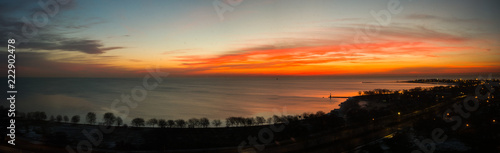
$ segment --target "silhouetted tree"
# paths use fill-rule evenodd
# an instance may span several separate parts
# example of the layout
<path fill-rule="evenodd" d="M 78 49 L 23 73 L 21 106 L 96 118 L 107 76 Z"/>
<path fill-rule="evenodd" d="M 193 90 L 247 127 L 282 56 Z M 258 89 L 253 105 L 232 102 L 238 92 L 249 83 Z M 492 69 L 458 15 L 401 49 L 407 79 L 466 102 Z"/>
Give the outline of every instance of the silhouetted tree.
<path fill-rule="evenodd" d="M 123 121 L 121 117 L 117 117 L 116 120 L 116 124 L 117 126 L 121 126 L 123 123 Z"/>
<path fill-rule="evenodd" d="M 270 124 L 272 123 L 273 119 L 274 118 L 270 117 L 267 119 L 267 123 Z"/>
<path fill-rule="evenodd" d="M 320 117 L 325 115 L 326 113 L 322 111 L 318 111 L 315 116 L 316 117 Z"/>
<path fill-rule="evenodd" d="M 210 122 L 208 118 L 201 118 L 200 121 L 200 125 L 205 128 L 207 128 L 210 124 Z"/>
<path fill-rule="evenodd" d="M 286 116 L 282 115 L 280 118 L 280 122 L 283 123 L 289 124 L 287 123 L 289 123 L 288 116 Z"/>
<path fill-rule="evenodd" d="M 273 123 L 276 124 L 280 122 L 281 120 L 279 116 L 275 115 L 273 115 L 272 119 L 273 117 Z"/>
<path fill-rule="evenodd" d="M 188 124 L 187 122 L 189 128 L 193 128 L 200 125 L 200 120 L 196 118 L 192 118 L 188 120 Z"/>
<path fill-rule="evenodd" d="M 247 121 L 246 118 L 241 117 L 237 117 L 236 119 L 237 121 L 237 125 L 246 126 Z"/>
<path fill-rule="evenodd" d="M 226 126 L 229 127 L 234 125 L 235 123 L 234 117 L 228 117 L 230 118 L 226 118 Z"/>
<path fill-rule="evenodd" d="M 64 118 L 60 115 L 59 114 L 56 118 L 57 122 L 61 122 L 63 119 Z"/>
<path fill-rule="evenodd" d="M 26 113 L 23 112 L 19 112 L 18 115 L 15 116 L 22 118 L 26 118 Z M 0 110 L 1 110 L 1 109 L 0 108 Z"/>
<path fill-rule="evenodd" d="M 116 120 L 116 118 L 114 114 L 110 112 L 106 113 L 103 115 L 104 125 L 110 126 L 114 124 Z"/>
<path fill-rule="evenodd" d="M 266 122 L 265 118 L 261 116 L 257 116 L 256 119 L 256 124 L 259 125 L 264 124 Z"/>
<path fill-rule="evenodd" d="M 136 118 L 132 120 L 131 123 L 133 126 L 138 127 L 146 125 L 145 124 L 145 120 L 141 118 Z"/>
<path fill-rule="evenodd" d="M 182 119 L 177 119 L 179 120 L 175 120 L 176 125 L 180 128 L 184 128 L 186 124 L 186 122 Z"/>
<path fill-rule="evenodd" d="M 55 121 L 55 118 L 52 114 L 50 117 L 50 121 L 53 121 L 51 122 Z"/>
<path fill-rule="evenodd" d="M 286 120 L 289 121 L 298 121 L 299 120 L 299 116 L 297 115 L 288 115 L 287 117 L 286 115 Z"/>
<path fill-rule="evenodd" d="M 245 118 L 244 123 L 245 126 L 250 126 L 254 125 L 255 121 L 256 120 L 252 117 L 248 117 L 250 118 Z"/>
<path fill-rule="evenodd" d="M 46 120 L 47 118 L 47 114 L 46 116 L 45 112 L 41 112 L 37 111 L 35 112 L 29 112 L 26 117 L 27 119 L 38 120 Z"/>
<path fill-rule="evenodd" d="M 96 114 L 92 112 L 88 112 L 90 113 L 87 113 L 86 118 L 86 122 L 90 124 L 95 124 L 96 122 Z"/>
<path fill-rule="evenodd" d="M 167 124 L 169 127 L 169 128 L 173 128 L 171 127 L 175 126 L 175 121 L 173 120 L 169 120 L 168 119 Z"/>
<path fill-rule="evenodd" d="M 159 119 L 161 120 L 158 120 L 158 124 L 160 128 L 165 128 L 167 125 L 167 121 L 163 119 Z"/>
<path fill-rule="evenodd" d="M 29 120 L 34 119 L 33 115 L 34 117 L 33 112 L 28 112 L 27 115 L 27 119 L 31 119 Z"/>
<path fill-rule="evenodd" d="M 28 119 L 32 119 L 32 114 L 33 113 L 29 112 L 28 111 L 26 119 L 27 118 Z"/>
<path fill-rule="evenodd" d="M 40 112 L 40 120 L 46 120 L 47 118 L 47 116 L 45 112 Z"/>
<path fill-rule="evenodd" d="M 148 120 L 147 123 L 149 125 L 153 127 L 158 124 L 158 120 L 156 118 L 152 118 Z"/>
<path fill-rule="evenodd" d="M 309 118 L 314 116 L 314 114 L 306 112 L 305 111 L 302 115 L 302 118 L 305 119 Z"/>
<path fill-rule="evenodd" d="M 222 123 L 221 124 L 221 120 L 217 119 L 215 120 L 213 120 L 212 123 L 215 127 L 219 127 Z"/>
<path fill-rule="evenodd" d="M 76 115 L 71 118 L 71 122 L 76 124 L 76 123 L 80 122 L 80 116 L 78 115 Z"/>
<path fill-rule="evenodd" d="M 235 126 L 246 125 L 247 123 L 247 122 L 246 118 L 240 117 L 228 117 L 230 118 L 226 118 L 226 126 Z"/>
<path fill-rule="evenodd" d="M 69 122 L 69 117 L 65 115 L 64 117 L 64 121 L 67 122 Z"/>

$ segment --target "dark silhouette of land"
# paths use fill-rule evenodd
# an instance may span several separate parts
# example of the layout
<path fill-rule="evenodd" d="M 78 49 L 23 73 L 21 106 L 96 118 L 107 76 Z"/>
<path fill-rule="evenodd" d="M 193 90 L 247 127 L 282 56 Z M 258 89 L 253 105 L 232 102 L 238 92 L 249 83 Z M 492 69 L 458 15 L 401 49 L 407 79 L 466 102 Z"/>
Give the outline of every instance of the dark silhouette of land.
<path fill-rule="evenodd" d="M 406 90 L 396 90 L 378 89 L 360 92 L 360 96 L 351 97 L 340 105 L 340 109 L 327 113 L 321 112 L 287 116 L 274 116 L 267 119 L 260 117 L 230 117 L 226 119 L 224 127 L 218 128 L 222 124 L 220 120 L 209 120 L 205 118 L 184 120 L 145 119 L 139 118 L 133 119 L 130 126 L 120 123 L 119 119 L 112 114 L 104 114 L 102 126 L 114 126 L 115 130 L 109 134 L 105 134 L 102 143 L 93 148 L 93 152 L 112 152 L 116 151 L 143 152 L 234 152 L 242 151 L 275 152 L 329 152 L 362 151 L 381 152 L 385 151 L 398 152 L 409 152 L 420 149 L 414 140 L 423 140 L 430 137 L 432 130 L 437 128 L 444 129 L 448 141 L 434 144 L 436 152 L 500 152 L 500 128 L 497 122 L 500 117 L 500 101 L 496 97 L 500 97 L 498 80 L 449 80 L 427 79 L 408 81 L 414 83 L 448 83 L 448 85 L 428 88 L 417 88 Z M 73 116 L 70 123 L 62 117 L 47 119 L 43 112 L 34 112 L 18 119 L 17 125 L 19 132 L 16 146 L 10 146 L 3 141 L 0 147 L 0 152 L 16 152 L 25 151 L 48 152 L 66 152 L 64 147 L 68 145 L 75 148 L 80 140 L 88 139 L 80 132 L 84 130 L 91 131 L 98 128 L 95 113 L 89 112 L 85 118 L 85 124 L 78 124 L 80 116 Z M 455 122 L 448 121 L 449 117 L 461 115 L 453 111 L 449 115 L 443 116 L 443 112 L 454 108 L 456 104 L 463 103 L 464 99 L 471 96 L 478 99 L 478 109 L 467 113 L 471 115 L 463 120 L 463 127 L 455 130 L 451 129 Z M 284 127 L 280 132 L 272 132 L 272 141 L 267 142 L 255 141 L 258 145 L 250 143 L 249 137 L 258 137 L 262 130 L 271 127 Z M 477 93 L 488 96 L 477 98 Z M 3 114 L 7 109 L 1 109 Z M 264 138 L 270 138 L 268 133 Z M 7 139 L 4 134 L 1 139 Z"/>

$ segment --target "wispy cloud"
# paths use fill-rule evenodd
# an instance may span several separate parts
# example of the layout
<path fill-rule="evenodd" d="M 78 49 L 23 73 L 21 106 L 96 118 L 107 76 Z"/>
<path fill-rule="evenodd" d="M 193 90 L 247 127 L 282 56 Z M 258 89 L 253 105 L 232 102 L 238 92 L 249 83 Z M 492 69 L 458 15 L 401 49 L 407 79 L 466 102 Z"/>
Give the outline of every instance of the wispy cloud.
<path fill-rule="evenodd" d="M 190 48 L 188 49 L 181 49 L 166 51 L 161 54 L 166 55 L 177 54 L 186 53 L 191 51 L 195 51 L 200 49 Z"/>
<path fill-rule="evenodd" d="M 32 38 L 30 38 L 28 42 L 23 43 L 23 49 L 31 49 L 32 51 L 47 50 L 74 51 L 90 54 L 101 54 L 110 50 L 122 49 L 123 47 L 116 46 L 112 47 L 105 47 L 102 41 L 94 39 L 78 38 L 72 37 L 65 34 L 69 31 L 80 30 L 84 28 L 88 28 L 89 26 L 104 22 L 101 20 L 95 20 L 88 23 L 82 22 L 73 22 L 77 19 L 59 20 L 58 18 L 60 15 L 50 19 L 50 23 L 46 26 L 38 29 L 38 35 Z M 25 24 L 19 20 L 24 16 L 6 16 L 13 12 L 21 12 L 26 16 L 30 16 L 37 11 L 43 11 L 35 1 L 21 1 L 21 3 L 5 2 L 1 2 L 0 9 L 0 34 L 7 37 L 10 32 L 19 35 L 23 34 L 21 28 Z M 70 0 L 68 4 L 57 6 L 60 7 L 59 13 L 75 8 L 76 2 Z"/>
<path fill-rule="evenodd" d="M 405 16 L 406 19 L 415 20 L 435 20 L 447 22 L 462 23 L 469 23 L 473 22 L 477 23 L 481 22 L 485 22 L 484 20 L 476 19 L 468 19 L 452 17 L 444 17 L 435 15 L 423 14 L 413 14 Z"/>
<path fill-rule="evenodd" d="M 30 42 L 22 47 L 27 48 L 35 50 L 50 50 L 71 51 L 76 51 L 89 54 L 101 54 L 107 51 L 112 50 L 121 49 L 125 47 L 104 47 L 104 46 L 101 41 L 96 40 L 74 39 L 73 40 L 45 41 L 38 41 Z"/>
<path fill-rule="evenodd" d="M 31 61 L 19 65 L 27 71 L 26 73 L 43 76 L 43 70 L 49 71 L 55 75 L 86 74 L 100 75 L 99 73 L 106 71 L 104 75 L 122 74 L 126 77 L 140 72 L 138 65 L 155 63 L 148 55 L 137 56 L 138 52 L 131 47 L 125 48 L 124 46 L 137 45 L 137 50 L 145 49 L 141 47 L 147 46 L 148 53 L 167 55 L 160 58 L 168 58 L 169 71 L 182 74 L 337 74 L 340 73 L 386 72 L 386 73 L 425 72 L 426 71 L 472 71 L 472 68 L 452 68 L 436 61 L 446 61 L 451 65 L 461 62 L 468 55 L 480 52 L 487 54 L 478 58 L 484 57 L 490 60 L 498 56 L 498 34 L 489 27 L 499 23 L 491 21 L 491 17 L 472 15 L 469 18 L 452 11 L 451 13 L 438 13 L 435 14 L 416 13 L 411 11 L 393 17 L 390 25 L 381 27 L 377 34 L 368 37 L 369 41 L 360 41 L 360 32 L 364 32 L 366 24 L 363 23 L 375 21 L 368 13 L 360 13 L 355 10 L 346 12 L 347 15 L 332 12 L 331 10 L 317 10 L 317 7 L 326 3 L 307 2 L 311 9 L 305 9 L 306 13 L 317 14 L 313 17 L 300 17 L 298 11 L 287 6 L 269 7 L 282 1 L 245 2 L 237 11 L 226 14 L 224 22 L 220 22 L 211 5 L 194 5 L 195 2 L 166 2 L 174 5 L 165 5 L 165 6 L 191 6 L 187 9 L 170 9 L 182 16 L 164 13 L 162 9 L 154 7 L 155 3 L 141 3 L 140 9 L 133 4 L 119 10 L 115 6 L 95 7 L 102 10 L 102 16 L 95 17 L 95 13 L 84 13 L 81 16 L 66 10 L 79 11 L 75 2 L 60 9 L 60 15 L 50 19 L 50 23 L 40 30 L 37 36 L 21 46 L 32 55 L 20 54 Z M 21 33 L 20 28 L 24 23 L 19 20 L 22 16 L 29 16 L 41 9 L 36 1 L 0 2 L 0 34 L 6 37 L 8 32 Z M 159 10 L 148 10 L 151 19 L 165 19 L 165 20 L 149 20 L 149 18 L 145 20 L 135 18 L 138 13 L 144 13 L 142 8 L 155 8 Z M 138 30 L 131 34 L 136 37 L 131 45 L 130 34 L 122 31 Z M 497 61 L 485 61 L 483 65 L 500 65 Z M 442 65 L 442 70 L 428 65 L 428 62 Z M 110 51 L 120 50 L 124 53 L 119 56 Z M 187 49 L 167 50 L 164 47 L 186 48 Z M 99 29 L 99 28 L 121 27 L 122 29 Z M 80 2 L 85 7 L 95 4 Z M 299 1 L 289 6 L 300 6 Z M 47 70 L 47 67 L 53 67 L 53 70 Z M 141 24 L 148 19 L 148 24 Z M 152 43 L 150 36 L 155 37 Z"/>
<path fill-rule="evenodd" d="M 282 69 L 287 68 L 292 69 L 296 69 L 297 73 L 301 73 L 301 67 L 324 65 L 329 65 L 334 66 L 352 62 L 365 64 L 370 62 L 385 61 L 389 60 L 384 56 L 399 56 L 428 57 L 435 57 L 434 53 L 446 51 L 451 51 L 468 49 L 468 47 L 442 47 L 431 44 L 420 42 L 389 42 L 385 43 L 374 43 L 366 44 L 366 48 L 350 52 L 347 52 L 342 49 L 348 47 L 339 45 L 284 48 L 276 49 L 272 47 L 255 47 L 254 50 L 245 49 L 213 57 L 185 56 L 178 56 L 178 61 L 183 63 L 186 69 L 194 73 L 197 71 L 205 73 L 215 72 L 224 69 L 227 73 L 236 72 L 234 73 L 246 72 L 251 73 L 256 70 L 273 69 Z M 274 72 L 278 74 L 281 72 Z M 330 71 L 336 73 L 336 71 Z"/>
<path fill-rule="evenodd" d="M 44 52 L 17 52 L 16 57 L 21 60 L 17 63 L 16 69 L 23 72 L 22 76 L 52 77 L 112 77 L 135 76 L 141 76 L 137 71 L 133 70 L 124 69 L 123 67 L 111 66 L 107 64 L 97 64 L 95 60 L 101 61 L 104 59 L 108 60 L 112 60 L 116 57 L 111 57 L 107 56 L 95 59 L 87 59 L 79 57 L 69 57 L 72 59 L 61 59 L 61 61 L 57 61 L 51 60 L 53 54 Z M 0 56 L 6 57 L 7 52 L 1 52 Z M 70 62 L 63 62 L 65 61 L 72 61 Z M 7 69 L 5 67 L 1 69 Z"/>

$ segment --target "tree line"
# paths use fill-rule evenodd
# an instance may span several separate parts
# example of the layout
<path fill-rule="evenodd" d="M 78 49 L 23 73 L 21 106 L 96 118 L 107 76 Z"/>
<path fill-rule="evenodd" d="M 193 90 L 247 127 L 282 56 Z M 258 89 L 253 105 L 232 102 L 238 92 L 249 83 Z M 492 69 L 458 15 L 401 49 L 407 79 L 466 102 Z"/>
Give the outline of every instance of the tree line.
<path fill-rule="evenodd" d="M 131 120 L 130 125 L 136 127 L 143 127 L 145 126 L 165 128 L 206 128 L 211 125 L 214 127 L 219 127 L 222 125 L 222 121 L 219 119 L 210 120 L 204 117 L 202 118 L 193 118 L 186 120 L 182 119 L 172 120 L 159 119 L 153 118 L 146 120 L 142 118 L 135 118 Z M 267 119 L 261 116 L 253 117 L 228 117 L 225 121 L 226 127 L 251 126 L 256 126 L 266 124 L 274 124 L 285 123 L 289 121 L 295 121 L 303 119 L 318 117 L 322 116 L 326 114 L 322 111 L 318 111 L 316 114 L 312 113 L 304 113 L 301 115 L 292 115 L 282 116 L 274 115 L 268 118 Z M 103 114 L 102 121 L 103 122 L 97 123 L 97 115 L 93 112 L 88 112 L 85 117 L 84 123 L 92 125 L 101 124 L 99 125 L 114 126 L 121 126 L 128 127 L 128 125 L 123 123 L 123 119 L 121 117 L 117 116 L 110 112 Z M 55 122 L 70 122 L 76 124 L 80 123 L 81 119 L 80 115 L 75 115 L 71 117 L 71 119 L 67 116 L 58 115 L 49 117 L 48 121 Z M 33 120 L 47 120 L 47 116 L 45 112 L 38 112 L 30 112 L 26 114 L 20 113 L 19 117 L 28 119 Z"/>

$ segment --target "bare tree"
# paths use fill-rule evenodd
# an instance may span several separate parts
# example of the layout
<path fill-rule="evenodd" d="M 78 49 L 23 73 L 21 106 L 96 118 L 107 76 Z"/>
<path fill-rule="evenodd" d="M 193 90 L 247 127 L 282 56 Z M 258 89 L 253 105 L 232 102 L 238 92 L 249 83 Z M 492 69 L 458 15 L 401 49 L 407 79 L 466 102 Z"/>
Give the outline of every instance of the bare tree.
<path fill-rule="evenodd" d="M 152 118 L 148 120 L 147 123 L 149 125 L 153 127 L 158 124 L 158 120 L 156 118 Z"/>
<path fill-rule="evenodd" d="M 318 117 L 324 116 L 326 113 L 322 111 L 318 111 L 315 116 Z"/>
<path fill-rule="evenodd" d="M 121 117 L 117 117 L 116 120 L 116 124 L 117 126 L 121 126 L 123 123 L 123 121 Z"/>
<path fill-rule="evenodd" d="M 272 119 L 273 117 L 273 123 L 276 124 L 280 122 L 281 120 L 279 116 L 275 115 L 273 115 Z"/>
<path fill-rule="evenodd" d="M 215 127 L 219 127 L 222 123 L 221 124 L 221 120 L 217 119 L 215 120 L 213 120 L 212 123 Z"/>
<path fill-rule="evenodd" d="M 250 118 L 246 118 L 245 121 L 244 125 L 247 126 L 251 126 L 255 124 L 255 119 L 252 117 L 248 117 Z"/>
<path fill-rule="evenodd" d="M 30 112 L 28 112 L 26 118 L 28 119 L 32 119 L 32 113 Z"/>
<path fill-rule="evenodd" d="M 200 124 L 200 120 L 196 118 L 192 118 L 188 120 L 188 126 L 189 128 L 193 128 L 199 126 Z"/>
<path fill-rule="evenodd" d="M 59 114 L 56 118 L 57 122 L 61 122 L 63 119 L 64 118 L 60 115 Z"/>
<path fill-rule="evenodd" d="M 305 119 L 315 116 L 313 115 L 315 114 L 311 113 L 305 112 L 302 114 L 302 118 Z"/>
<path fill-rule="evenodd" d="M 205 118 L 201 118 L 200 121 L 200 123 L 199 123 L 202 127 L 207 128 L 210 124 L 210 123 L 209 119 Z"/>
<path fill-rule="evenodd" d="M 78 115 L 76 115 L 71 118 L 71 122 L 76 124 L 76 123 L 80 122 L 80 116 Z"/>
<path fill-rule="evenodd" d="M 92 112 L 88 112 L 86 116 L 86 122 L 89 124 L 95 124 L 96 122 L 96 114 Z"/>
<path fill-rule="evenodd" d="M 103 115 L 104 125 L 110 126 L 114 124 L 116 120 L 116 118 L 114 114 L 110 112 L 106 113 Z"/>
<path fill-rule="evenodd" d="M 133 126 L 137 127 L 144 126 L 145 120 L 141 118 L 136 118 L 132 120 L 131 123 Z"/>
<path fill-rule="evenodd" d="M 289 116 L 284 116 L 284 117 L 287 122 L 294 121 L 294 122 L 299 120 L 298 115 L 287 115 Z"/>
<path fill-rule="evenodd" d="M 182 119 L 177 119 L 179 120 L 175 120 L 176 125 L 180 128 L 184 128 L 186 124 L 186 122 Z"/>
<path fill-rule="evenodd" d="M 228 117 L 230 118 L 226 118 L 226 125 L 227 127 L 232 126 L 237 126 L 243 123 L 244 121 L 241 120 L 244 118 L 240 117 Z"/>
<path fill-rule="evenodd" d="M 38 119 L 42 120 L 46 120 L 47 118 L 47 116 L 45 112 L 40 112 L 40 116 L 39 114 L 40 118 Z"/>
<path fill-rule="evenodd" d="M 161 120 L 158 120 L 158 123 L 159 127 L 164 128 L 167 126 L 167 121 L 163 119 L 159 119 Z"/>
<path fill-rule="evenodd" d="M 168 120 L 167 123 L 168 127 L 171 128 L 174 126 L 175 126 L 175 121 L 173 120 Z"/>
<path fill-rule="evenodd" d="M 266 119 L 265 118 L 261 116 L 257 116 L 256 119 L 256 123 L 257 125 L 261 125 L 265 123 L 266 121 Z"/>
<path fill-rule="evenodd" d="M 280 122 L 283 123 L 288 124 L 289 123 L 288 116 L 282 115 L 280 118 Z"/>
<path fill-rule="evenodd" d="M 29 118 L 27 119 L 42 120 L 46 120 L 47 118 L 47 116 L 45 112 L 41 112 L 37 111 L 38 112 L 29 112 L 27 116 Z"/>

